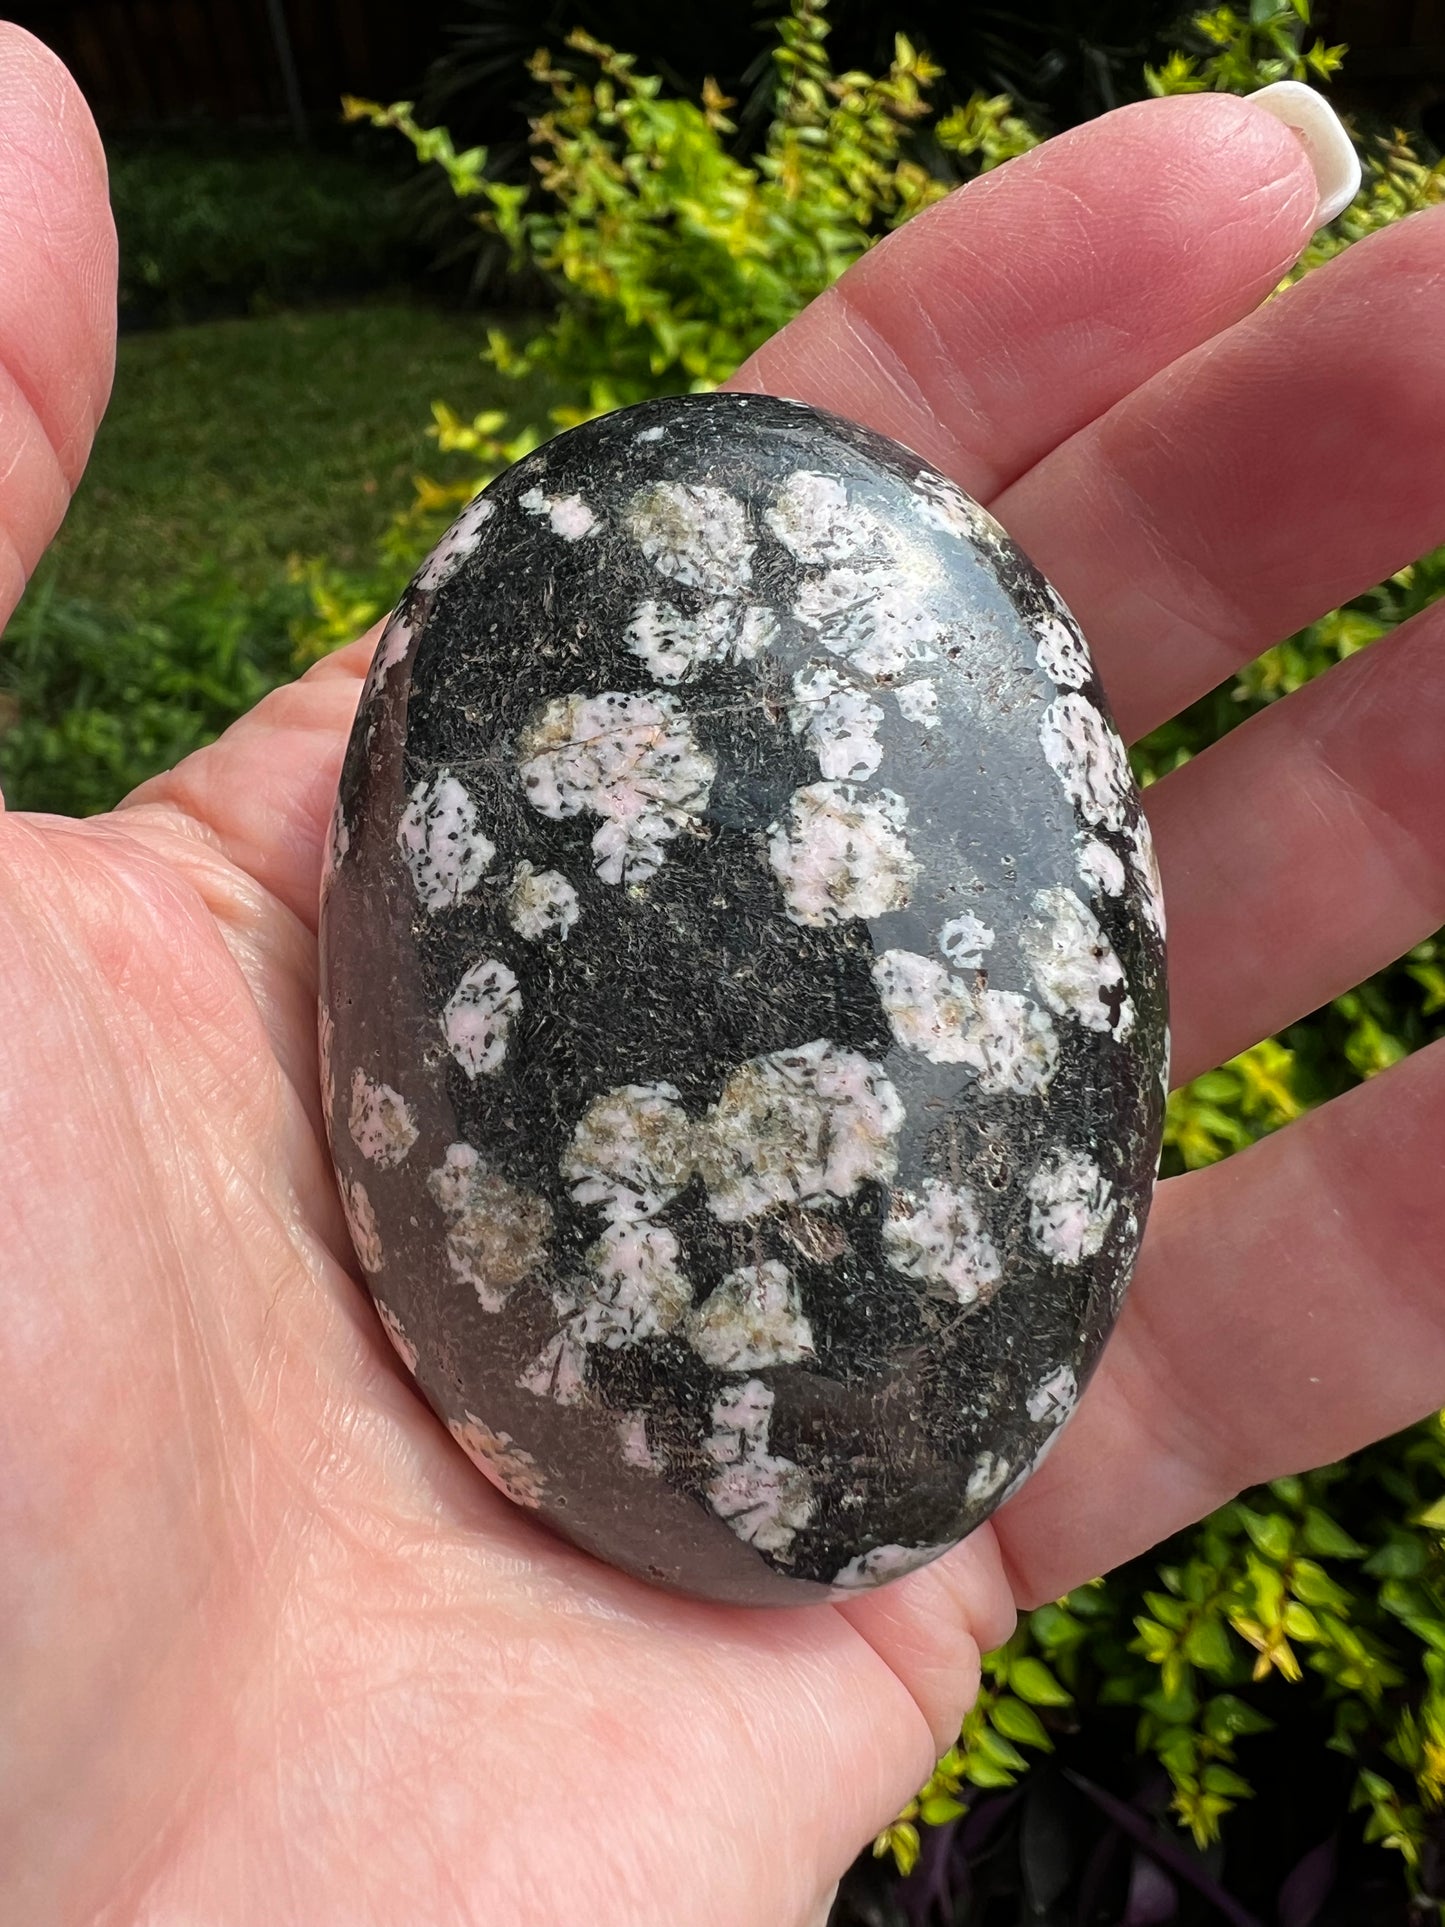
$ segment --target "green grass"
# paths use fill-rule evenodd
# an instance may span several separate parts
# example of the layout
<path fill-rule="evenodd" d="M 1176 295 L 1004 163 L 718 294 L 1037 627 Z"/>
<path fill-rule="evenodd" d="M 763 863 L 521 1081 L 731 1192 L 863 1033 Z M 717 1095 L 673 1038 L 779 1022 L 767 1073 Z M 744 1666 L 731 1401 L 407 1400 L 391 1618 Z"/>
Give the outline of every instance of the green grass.
<path fill-rule="evenodd" d="M 437 463 L 426 430 L 432 400 L 443 396 L 461 412 L 526 403 L 517 383 L 506 383 L 478 359 L 486 328 L 479 317 L 392 303 L 211 322 L 122 339 L 114 395 L 87 473 L 60 536 L 30 590 L 89 600 L 123 616 L 142 617 L 167 600 L 179 583 L 204 571 L 232 578 L 243 591 L 258 594 L 275 582 L 295 553 L 348 567 L 366 564 L 392 514 L 411 500 L 413 474 Z"/>

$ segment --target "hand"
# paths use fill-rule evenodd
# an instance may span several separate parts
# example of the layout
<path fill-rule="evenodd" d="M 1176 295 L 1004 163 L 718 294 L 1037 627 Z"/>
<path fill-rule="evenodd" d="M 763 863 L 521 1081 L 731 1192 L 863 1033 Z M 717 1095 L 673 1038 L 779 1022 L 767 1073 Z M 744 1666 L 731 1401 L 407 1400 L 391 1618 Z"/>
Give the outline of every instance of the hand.
<path fill-rule="evenodd" d="M 804 1927 L 857 1850 L 926 1776 L 1015 1612 L 1145 1548 L 1252 1481 L 1334 1457 L 1423 1413 L 1445 1394 L 1437 1170 L 1445 1059 L 1438 1045 L 1223 1166 L 1165 1184 L 1121 1328 L 1061 1450 L 994 1524 L 915 1578 L 844 1605 L 794 1612 L 730 1611 L 649 1592 L 550 1539 L 482 1482 L 401 1377 L 358 1285 L 320 1136 L 314 1046 L 314 917 L 325 820 L 370 641 L 336 655 L 105 819 L 0 819 L 6 1317 L 0 1339 L 0 1915 L 35 1922 L 488 1923 L 488 1927 Z M 1259 310 L 1313 227 L 1315 186 L 1295 137 L 1243 102 L 1210 96 L 1146 103 L 1079 130 L 950 199 L 878 249 L 741 371 L 738 383 L 817 401 L 904 439 L 992 506 L 1078 611 L 1126 729 L 1145 731 L 1269 644 L 1445 538 L 1445 221 L 1423 215 L 1365 243 Z M 1445 823 L 1438 806 L 1445 680 L 1443 607 L 1262 714 L 1149 793 L 1172 922 L 1177 1074 L 1187 1078 L 1352 984 L 1445 920 Z M 99 143 L 65 74 L 22 33 L 0 28 L 0 616 L 12 607 L 77 478 L 110 378 L 113 253 Z"/>

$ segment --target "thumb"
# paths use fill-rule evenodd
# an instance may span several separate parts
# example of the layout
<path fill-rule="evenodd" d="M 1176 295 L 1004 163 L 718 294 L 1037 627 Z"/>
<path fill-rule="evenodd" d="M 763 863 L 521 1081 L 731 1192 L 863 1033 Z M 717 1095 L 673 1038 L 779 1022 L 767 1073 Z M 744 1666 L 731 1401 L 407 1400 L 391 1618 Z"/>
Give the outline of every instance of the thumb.
<path fill-rule="evenodd" d="M 81 473 L 110 389 L 114 361 L 116 254 L 103 151 L 87 106 L 64 66 L 28 33 L 0 21 L 0 628 L 9 619 L 31 572 L 58 527 Z"/>

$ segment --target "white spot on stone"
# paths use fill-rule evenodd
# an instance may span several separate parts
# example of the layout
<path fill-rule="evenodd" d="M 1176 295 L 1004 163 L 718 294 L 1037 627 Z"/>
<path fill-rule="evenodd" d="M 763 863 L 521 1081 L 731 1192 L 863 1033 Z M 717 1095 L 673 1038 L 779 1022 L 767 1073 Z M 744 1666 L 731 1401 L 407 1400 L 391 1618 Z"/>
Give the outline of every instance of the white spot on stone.
<path fill-rule="evenodd" d="M 982 967 L 985 954 L 995 941 L 995 931 L 972 912 L 963 912 L 947 920 L 937 932 L 938 947 L 950 964 L 959 969 L 978 969 Z"/>
<path fill-rule="evenodd" d="M 752 1379 L 723 1393 L 712 1409 L 713 1434 L 704 1442 L 704 1450 L 719 1469 L 708 1485 L 708 1498 L 713 1509 L 740 1539 L 777 1558 L 786 1558 L 796 1533 L 810 1523 L 815 1507 L 809 1478 L 798 1464 L 767 1452 L 768 1438 L 774 1394 L 760 1380 Z"/>
<path fill-rule="evenodd" d="M 722 597 L 689 616 L 667 603 L 650 599 L 639 604 L 624 634 L 630 652 L 642 660 L 655 680 L 669 685 L 681 682 L 709 663 L 752 661 L 777 635 L 777 622 L 771 610 Z"/>
<path fill-rule="evenodd" d="M 908 813 L 902 797 L 886 789 L 871 795 L 839 782 L 820 782 L 793 793 L 785 819 L 770 825 L 768 853 L 771 866 L 781 885 L 788 914 L 793 921 L 808 925 L 825 925 L 850 919 L 875 917 L 905 907 L 917 866 L 904 835 Z"/>
<path fill-rule="evenodd" d="M 569 541 L 577 541 L 596 529 L 598 519 L 592 508 L 579 496 L 547 496 L 539 486 L 526 491 L 518 498 L 520 507 L 531 515 L 548 517 L 553 533 Z"/>
<path fill-rule="evenodd" d="M 695 1352 L 718 1371 L 753 1371 L 796 1362 L 815 1356 L 811 1326 L 802 1311 L 796 1284 L 787 1266 L 773 1259 L 728 1273 L 706 1301 L 687 1319 L 687 1336 Z"/>
<path fill-rule="evenodd" d="M 1109 846 L 1098 838 L 1084 838 L 1081 843 L 1077 855 L 1077 866 L 1080 877 L 1093 894 L 1122 895 L 1126 885 L 1126 873 L 1122 858 Z"/>
<path fill-rule="evenodd" d="M 449 1265 L 456 1278 L 472 1287 L 483 1310 L 499 1313 L 513 1288 L 538 1273 L 546 1263 L 552 1213 L 543 1198 L 515 1187 L 485 1164 L 471 1145 L 456 1142 L 447 1149 L 442 1165 L 428 1174 L 428 1190 L 450 1221 L 446 1240 Z"/>
<path fill-rule="evenodd" d="M 332 810 L 327 847 L 327 855 L 322 877 L 321 896 L 323 901 L 328 897 L 335 884 L 342 864 L 350 848 L 350 832 L 343 813 L 340 795 L 338 796 Z"/>
<path fill-rule="evenodd" d="M 832 564 L 877 551 L 883 536 L 877 518 L 866 506 L 849 506 L 846 489 L 841 479 L 801 469 L 790 475 L 764 518 L 776 537 L 804 564 Z"/>
<path fill-rule="evenodd" d="M 980 541 L 996 544 L 1006 540 L 1005 532 L 992 516 L 953 482 L 929 470 L 922 470 L 915 477 L 914 486 L 917 514 L 926 525 L 965 540 Z"/>
<path fill-rule="evenodd" d="M 935 682 L 929 678 L 920 678 L 895 688 L 894 693 L 900 713 L 905 719 L 931 729 L 939 725 L 939 698 Z"/>
<path fill-rule="evenodd" d="M 947 1543 L 922 1546 L 883 1545 L 855 1557 L 834 1576 L 831 1585 L 846 1594 L 870 1589 L 920 1569 L 933 1561 L 950 1548 Z"/>
<path fill-rule="evenodd" d="M 369 1274 L 376 1274 L 383 1269 L 384 1257 L 374 1210 L 365 1187 L 358 1180 L 342 1181 L 340 1188 L 340 1198 L 353 1246 L 362 1269 Z"/>
<path fill-rule="evenodd" d="M 1078 1401 L 1079 1391 L 1076 1375 L 1070 1366 L 1064 1364 L 1032 1390 L 1026 1399 L 1026 1408 L 1030 1419 L 1038 1423 L 1046 1423 L 1053 1427 L 1061 1426 L 1073 1412 Z"/>
<path fill-rule="evenodd" d="M 545 1482 L 534 1456 L 518 1447 L 507 1433 L 494 1433 L 472 1414 L 467 1412 L 463 1421 L 450 1420 L 448 1428 L 453 1437 L 487 1479 L 517 1505 L 531 1509 L 539 1508 L 546 1493 Z"/>
<path fill-rule="evenodd" d="M 1127 991 L 1124 969 L 1092 910 L 1069 889 L 1056 888 L 1038 892 L 1034 899 L 1036 915 L 1025 922 L 1019 933 L 1019 947 L 1048 1006 L 1058 1015 L 1074 1017 L 1087 1028 L 1128 1038 L 1135 1024 L 1135 1010 Z"/>
<path fill-rule="evenodd" d="M 972 1504 L 983 1504 L 996 1496 L 1008 1483 L 1011 1470 L 1007 1461 L 990 1451 L 982 1451 L 965 1488 L 965 1499 Z"/>
<path fill-rule="evenodd" d="M 651 443 L 659 441 L 663 438 L 665 431 L 661 425 L 656 425 L 641 431 L 634 438 L 637 443 Z"/>
<path fill-rule="evenodd" d="M 647 560 L 661 573 L 686 586 L 730 594 L 750 580 L 753 548 L 742 503 L 725 491 L 709 485 L 661 481 L 640 490 L 628 504 L 625 520 Z"/>
<path fill-rule="evenodd" d="M 597 875 L 610 884 L 641 882 L 655 873 L 663 861 L 665 843 L 696 822 L 706 807 L 715 771 L 713 760 L 696 744 L 688 717 L 672 695 L 647 696 L 611 692 L 595 697 L 576 695 L 552 700 L 522 734 L 520 772 L 529 803 L 547 818 L 564 819 L 587 811 L 604 819 L 592 840 Z"/>
<path fill-rule="evenodd" d="M 394 1350 L 409 1373 L 415 1374 L 418 1363 L 418 1350 L 407 1336 L 395 1312 L 388 1306 L 375 1300 L 380 1322 Z"/>
<path fill-rule="evenodd" d="M 875 735 L 884 713 L 864 692 L 828 664 L 811 664 L 793 673 L 792 732 L 805 737 L 817 758 L 821 774 L 828 779 L 862 779 L 871 775 L 881 763 L 883 751 Z"/>
<path fill-rule="evenodd" d="M 373 684 L 380 681 L 392 668 L 403 661 L 410 647 L 414 633 L 413 626 L 399 607 L 389 617 L 379 642 L 371 673 Z"/>
<path fill-rule="evenodd" d="M 1061 617 L 1050 617 L 1043 623 L 1038 636 L 1037 659 L 1044 674 L 1059 688 L 1077 690 L 1093 679 L 1094 672 L 1087 645 L 1073 623 Z"/>
<path fill-rule="evenodd" d="M 1046 758 L 1078 811 L 1089 824 L 1115 831 L 1123 830 L 1134 783 L 1123 743 L 1097 708 L 1082 695 L 1072 691 L 1059 697 L 1045 710 L 1039 731 Z"/>
<path fill-rule="evenodd" d="M 876 677 L 893 677 L 932 657 L 944 627 L 930 609 L 927 591 L 900 565 L 863 569 L 843 565 L 802 582 L 793 611 L 797 620 L 813 631 L 827 650 L 848 660 L 857 671 Z"/>
<path fill-rule="evenodd" d="M 323 1111 L 329 1134 L 332 1129 L 335 1100 L 335 1086 L 333 1061 L 335 1028 L 331 1010 L 324 1001 L 318 1004 L 318 1060 Z"/>
<path fill-rule="evenodd" d="M 728 1075 L 716 1104 L 696 1128 L 694 1156 L 708 1190 L 711 1213 L 724 1222 L 744 1222 L 779 1204 L 813 1207 L 853 1195 L 864 1180 L 889 1181 L 896 1171 L 895 1139 L 904 1119 L 904 1107 L 882 1069 L 858 1054 L 820 1038 L 800 1047 L 756 1057 Z"/>
<path fill-rule="evenodd" d="M 884 1248 L 891 1265 L 902 1274 L 927 1285 L 945 1287 L 963 1308 L 988 1301 L 1003 1277 L 997 1251 L 982 1224 L 975 1199 L 967 1188 L 928 1178 L 924 1184 L 921 1202 L 906 1194 L 896 1196 L 883 1229 Z"/>
<path fill-rule="evenodd" d="M 635 1469 L 654 1474 L 662 1469 L 649 1440 L 646 1412 L 639 1410 L 622 1413 L 617 1422 L 623 1462 Z"/>
<path fill-rule="evenodd" d="M 406 1157 L 418 1135 L 413 1114 L 401 1094 L 385 1083 L 373 1083 L 359 1067 L 353 1074 L 348 1125 L 351 1138 L 363 1157 L 383 1167 L 396 1165 Z"/>
<path fill-rule="evenodd" d="M 562 1161 L 562 1171 L 578 1204 L 599 1206 L 609 1220 L 626 1221 L 653 1216 L 681 1190 L 693 1173 L 692 1124 L 681 1107 L 677 1089 L 668 1083 L 617 1088 L 593 1101 L 575 1128 L 572 1143 Z"/>
<path fill-rule="evenodd" d="M 495 511 L 493 501 L 479 494 L 461 513 L 431 552 L 415 579 L 416 587 L 424 592 L 434 592 L 440 589 L 475 551 L 479 543 L 483 526 Z"/>
<path fill-rule="evenodd" d="M 554 931 L 560 940 L 566 939 L 580 914 L 577 892 L 568 879 L 557 870 L 536 870 L 525 858 L 516 865 L 506 899 L 506 912 L 513 929 L 527 941 L 536 942 Z"/>
<path fill-rule="evenodd" d="M 992 1095 L 1041 1093 L 1048 1088 L 1058 1063 L 1058 1042 L 1049 1016 L 1021 994 L 987 988 L 948 974 L 940 965 L 915 953 L 891 948 L 875 960 L 872 973 L 897 1042 L 939 1063 L 960 1062 L 976 1071 L 981 1089 Z"/>
<path fill-rule="evenodd" d="M 665 1333 L 675 1326 L 691 1306 L 693 1288 L 679 1264 L 679 1243 L 672 1230 L 640 1221 L 611 1222 L 587 1254 L 598 1281 L 596 1297 L 584 1315 L 593 1320 L 586 1334 L 587 1342 L 600 1342 L 610 1349 Z"/>
<path fill-rule="evenodd" d="M 418 898 L 432 912 L 453 906 L 473 891 L 494 860 L 496 847 L 481 829 L 477 807 L 462 784 L 448 771 L 443 770 L 429 783 L 423 780 L 414 788 L 398 825 L 397 844 L 411 874 Z"/>
<path fill-rule="evenodd" d="M 511 1027 L 521 1008 L 521 997 L 514 974 L 502 961 L 485 958 L 466 972 L 441 1014 L 441 1028 L 449 1050 L 470 1078 L 494 1074 L 505 1059 Z"/>
<path fill-rule="evenodd" d="M 1082 1152 L 1062 1148 L 1045 1157 L 1027 1187 L 1030 1201 L 1029 1233 L 1034 1245 L 1056 1265 L 1073 1265 L 1100 1252 L 1117 1209 L 1110 1182 L 1104 1178 L 1096 1163 Z"/>
<path fill-rule="evenodd" d="M 1162 939 L 1166 934 L 1167 926 L 1162 880 L 1149 821 L 1141 811 L 1138 819 L 1126 832 L 1131 852 L 1131 866 L 1140 885 L 1145 916 Z"/>

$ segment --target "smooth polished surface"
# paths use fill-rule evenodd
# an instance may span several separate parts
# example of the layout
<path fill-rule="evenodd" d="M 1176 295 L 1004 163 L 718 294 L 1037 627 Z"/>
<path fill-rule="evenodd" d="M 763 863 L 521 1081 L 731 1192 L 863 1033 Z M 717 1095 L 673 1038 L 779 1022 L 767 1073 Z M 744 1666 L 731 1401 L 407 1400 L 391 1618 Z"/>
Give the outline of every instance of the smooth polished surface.
<path fill-rule="evenodd" d="M 357 1254 L 399 1354 L 486 1475 L 580 1544 L 644 1577 L 722 1599 L 779 1603 L 874 1584 L 921 1564 L 986 1518 L 1055 1439 L 1111 1326 L 1136 1253 L 1157 1158 L 1165 1067 L 1163 916 L 1145 822 L 1078 630 L 1053 592 L 983 511 L 903 448 L 796 403 L 722 394 L 643 405 L 563 435 L 507 472 L 466 510 L 415 579 L 380 643 L 343 772 L 323 909 L 323 1078 L 334 1153 Z"/>

